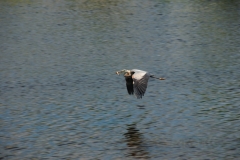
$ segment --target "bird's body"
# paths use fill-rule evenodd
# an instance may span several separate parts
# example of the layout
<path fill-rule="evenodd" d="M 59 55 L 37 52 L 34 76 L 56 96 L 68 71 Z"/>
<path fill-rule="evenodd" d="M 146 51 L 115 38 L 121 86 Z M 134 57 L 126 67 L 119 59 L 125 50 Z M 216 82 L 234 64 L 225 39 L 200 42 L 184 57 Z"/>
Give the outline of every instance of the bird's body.
<path fill-rule="evenodd" d="M 150 77 L 152 78 L 156 78 L 152 75 L 151 75 L 146 71 L 135 69 L 129 70 L 124 69 L 124 70 L 118 71 L 115 73 L 119 75 L 119 74 L 123 73 L 126 81 L 126 85 L 128 92 L 130 95 L 134 94 L 138 99 L 143 97 L 145 93 L 147 88 L 148 81 Z M 158 79 L 163 80 L 163 78 L 157 78 Z"/>

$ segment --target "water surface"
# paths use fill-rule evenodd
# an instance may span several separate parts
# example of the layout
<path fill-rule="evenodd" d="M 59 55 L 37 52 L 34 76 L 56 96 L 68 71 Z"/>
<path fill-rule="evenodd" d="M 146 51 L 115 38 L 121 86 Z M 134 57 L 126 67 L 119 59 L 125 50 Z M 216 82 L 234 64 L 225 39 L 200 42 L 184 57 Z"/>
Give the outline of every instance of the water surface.
<path fill-rule="evenodd" d="M 240 159 L 240 71 L 240 3 L 236 0 L 205 1 L 151 0 L 147 1 L 139 0 L 122 1 L 116 0 L 91 0 L 87 1 L 79 0 L 43 0 L 39 1 L 19 0 L 1 0 L 0 5 L 0 46 L 1 50 L 0 59 L 0 104 L 1 110 L 0 155 L 1 159 L 17 160 L 22 159 L 167 159 L 235 159 Z M 140 100 L 128 95 L 123 77 L 115 75 L 115 70 L 136 68 L 148 71 L 157 76 L 166 77 L 165 81 L 150 80 L 145 96 Z"/>

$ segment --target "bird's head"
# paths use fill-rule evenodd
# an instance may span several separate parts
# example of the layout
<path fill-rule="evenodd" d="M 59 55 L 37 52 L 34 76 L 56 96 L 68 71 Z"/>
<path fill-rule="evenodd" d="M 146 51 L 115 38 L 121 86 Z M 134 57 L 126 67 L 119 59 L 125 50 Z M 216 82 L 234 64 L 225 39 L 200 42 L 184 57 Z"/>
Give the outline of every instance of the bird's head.
<path fill-rule="evenodd" d="M 116 74 L 120 75 L 121 74 L 125 74 L 123 75 L 128 74 L 130 74 L 130 70 L 129 70 L 124 69 L 120 71 L 116 71 Z"/>

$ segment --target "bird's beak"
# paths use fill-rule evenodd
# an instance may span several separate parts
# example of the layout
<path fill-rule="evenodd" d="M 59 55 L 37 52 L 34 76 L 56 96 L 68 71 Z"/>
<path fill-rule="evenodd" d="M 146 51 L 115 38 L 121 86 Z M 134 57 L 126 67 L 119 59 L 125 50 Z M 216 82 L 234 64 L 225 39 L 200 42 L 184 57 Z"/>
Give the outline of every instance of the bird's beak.
<path fill-rule="evenodd" d="M 117 70 L 116 74 L 119 75 L 119 72 Z"/>

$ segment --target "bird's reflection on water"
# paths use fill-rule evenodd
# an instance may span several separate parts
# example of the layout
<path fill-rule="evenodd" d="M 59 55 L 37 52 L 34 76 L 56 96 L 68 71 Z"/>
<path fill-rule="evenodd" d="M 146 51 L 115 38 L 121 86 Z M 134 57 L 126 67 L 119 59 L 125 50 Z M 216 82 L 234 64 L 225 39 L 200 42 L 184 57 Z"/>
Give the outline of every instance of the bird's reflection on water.
<path fill-rule="evenodd" d="M 140 158 L 149 159 L 150 157 L 148 152 L 147 149 L 146 145 L 144 145 L 144 138 L 142 134 L 142 132 L 141 134 L 137 128 L 136 130 L 136 125 L 134 124 L 130 124 L 132 125 L 128 125 L 127 131 L 124 135 L 126 139 L 126 141 L 128 148 L 129 152 L 127 156 L 130 156 L 138 159 Z"/>

